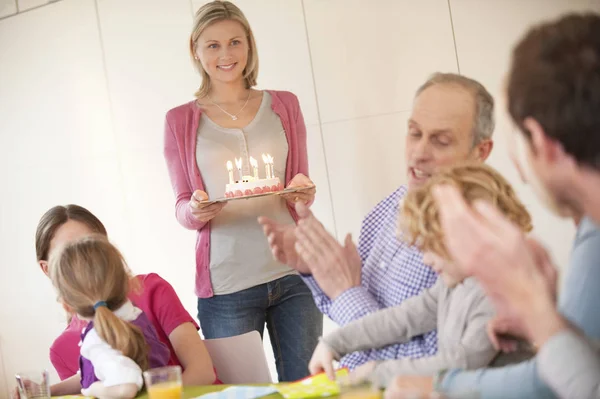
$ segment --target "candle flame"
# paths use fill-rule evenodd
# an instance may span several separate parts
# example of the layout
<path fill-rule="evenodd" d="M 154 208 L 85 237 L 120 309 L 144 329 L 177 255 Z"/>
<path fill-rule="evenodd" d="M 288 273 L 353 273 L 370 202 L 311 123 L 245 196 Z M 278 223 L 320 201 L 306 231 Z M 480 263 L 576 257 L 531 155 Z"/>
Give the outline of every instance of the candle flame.
<path fill-rule="evenodd" d="M 233 169 L 233 165 L 231 161 L 227 161 L 227 169 L 228 171 L 232 171 Z"/>
<path fill-rule="evenodd" d="M 241 169 L 242 165 L 242 158 L 237 159 L 236 157 L 235 159 L 235 163 L 237 168 L 240 169 Z"/>
<path fill-rule="evenodd" d="M 262 158 L 264 163 L 267 163 L 268 162 L 267 158 L 265 154 L 262 154 Z"/>
<path fill-rule="evenodd" d="M 267 161 L 269 163 L 273 163 L 273 157 L 269 154 L 266 155 Z"/>
<path fill-rule="evenodd" d="M 252 157 L 250 157 L 250 162 L 251 166 L 255 168 L 258 167 L 258 162 Z"/>

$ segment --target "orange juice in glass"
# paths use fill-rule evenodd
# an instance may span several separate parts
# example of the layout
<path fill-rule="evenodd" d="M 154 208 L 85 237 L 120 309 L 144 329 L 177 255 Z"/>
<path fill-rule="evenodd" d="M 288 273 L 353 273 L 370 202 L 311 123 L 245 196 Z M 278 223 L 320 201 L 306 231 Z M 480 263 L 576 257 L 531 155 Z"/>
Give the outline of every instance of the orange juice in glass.
<path fill-rule="evenodd" d="M 143 373 L 149 399 L 182 399 L 182 391 L 181 366 L 168 366 L 160 368 L 151 369 Z"/>
<path fill-rule="evenodd" d="M 148 395 L 150 399 L 180 399 L 182 396 L 182 385 L 179 383 L 165 382 L 163 383 L 159 383 L 148 387 Z"/>

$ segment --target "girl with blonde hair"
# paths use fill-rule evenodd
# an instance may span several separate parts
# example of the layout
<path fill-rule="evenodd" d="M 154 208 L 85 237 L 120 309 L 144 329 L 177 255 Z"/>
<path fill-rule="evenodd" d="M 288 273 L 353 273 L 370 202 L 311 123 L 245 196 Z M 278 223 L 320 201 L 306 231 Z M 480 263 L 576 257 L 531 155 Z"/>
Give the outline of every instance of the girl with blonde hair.
<path fill-rule="evenodd" d="M 129 292 L 129 299 L 144 312 L 156 330 L 159 338 L 170 350 L 169 365 L 178 365 L 182 367 L 182 380 L 184 385 L 207 385 L 220 382 L 216 378 L 211 358 L 198 332 L 198 325 L 185 309 L 172 286 L 164 279 L 155 273 L 132 275 L 131 285 L 140 288 Z M 35 236 L 36 257 L 40 268 L 45 275 L 50 277 L 49 258 L 51 253 L 71 241 L 97 234 L 107 237 L 107 231 L 104 225 L 90 210 L 75 204 L 54 206 L 44 213 L 38 223 Z M 67 327 L 54 341 L 49 350 L 50 360 L 57 373 L 62 381 L 51 387 L 53 395 L 66 395 L 76 393 L 80 390 L 79 364 L 81 331 L 87 327 L 88 321 L 70 314 Z"/>
<path fill-rule="evenodd" d="M 400 208 L 400 233 L 403 239 L 423 251 L 423 262 L 440 275 L 435 284 L 430 288 L 396 306 L 377 311 L 350 323 L 324 337 L 319 344 L 311 361 L 310 368 L 313 373 L 324 371 L 333 376 L 333 360 L 355 351 L 380 348 L 400 342 L 405 342 L 414 337 L 438 329 L 438 351 L 435 355 L 419 358 L 409 357 L 371 361 L 360 366 L 353 371 L 352 377 L 359 380 L 366 378 L 379 387 L 387 387 L 397 375 L 413 376 L 430 375 L 449 368 L 474 369 L 490 365 L 497 366 L 520 361 L 533 355 L 528 347 L 515 348 L 516 352 L 512 354 L 500 353 L 487 331 L 487 325 L 495 315 L 495 308 L 474 277 L 461 271 L 449 255 L 444 245 L 443 232 L 440 226 L 438 204 L 433 197 L 434 187 L 445 184 L 456 186 L 466 201 L 487 200 L 524 232 L 529 232 L 532 228 L 530 215 L 504 177 L 494 169 L 482 163 L 464 163 L 440 172 L 427 181 L 423 187 L 408 192 Z"/>
<path fill-rule="evenodd" d="M 86 396 L 120 398 L 134 398 L 143 385 L 142 371 L 167 365 L 170 354 L 169 349 L 160 341 L 154 328 L 144 313 L 128 299 L 132 280 L 121 253 L 101 235 L 87 237 L 67 244 L 52 254 L 50 261 L 50 276 L 65 310 L 89 322 L 82 334 L 80 354 L 80 362 L 81 393 Z"/>
<path fill-rule="evenodd" d="M 204 336 L 211 339 L 237 335 L 255 330 L 262 334 L 266 323 L 271 338 L 280 382 L 295 380 L 306 377 L 308 361 L 322 331 L 322 317 L 314 303 L 309 289 L 293 269 L 273 259 L 257 218 L 264 216 L 282 223 L 292 224 L 298 219 L 293 205 L 298 201 L 312 204 L 315 194 L 308 173 L 306 130 L 298 99 L 290 91 L 256 90 L 259 63 L 255 39 L 247 19 L 238 7 L 227 1 L 211 1 L 197 11 L 189 44 L 191 59 L 203 79 L 195 100 L 170 110 L 166 115 L 164 153 L 176 199 L 176 218 L 185 228 L 197 231 L 195 292 L 198 298 L 198 316 Z M 288 187 L 307 187 L 300 192 L 289 196 L 272 196 L 228 203 L 212 203 L 206 200 L 223 196 L 228 177 L 225 167 L 228 160 L 241 157 L 243 175 L 253 175 L 249 158 L 259 159 L 263 153 L 274 157 L 274 175 Z"/>

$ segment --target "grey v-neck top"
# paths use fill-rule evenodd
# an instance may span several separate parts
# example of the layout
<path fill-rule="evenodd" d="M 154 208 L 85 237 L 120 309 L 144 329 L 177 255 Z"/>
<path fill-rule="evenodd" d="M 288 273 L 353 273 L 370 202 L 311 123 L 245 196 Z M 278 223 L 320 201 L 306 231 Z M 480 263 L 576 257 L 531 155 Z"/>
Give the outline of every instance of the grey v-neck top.
<path fill-rule="evenodd" d="M 267 240 L 257 220 L 258 216 L 266 216 L 283 223 L 290 224 L 294 222 L 287 208 L 285 200 L 278 196 L 268 196 L 246 200 L 231 201 L 224 208 L 211 222 L 210 268 L 212 285 L 215 295 L 221 295 L 233 293 L 295 273 L 291 268 L 278 262 L 273 259 Z M 274 159 L 274 172 L 284 186 L 288 151 L 287 138 L 279 117 L 271 108 L 271 95 L 264 90 L 260 107 L 254 119 L 244 129 L 235 129 L 220 127 L 203 113 L 199 124 L 196 148 L 196 160 L 204 180 L 206 191 L 210 198 L 224 197 L 225 187 L 230 180 L 226 167 L 227 160 L 234 163 L 234 158 L 242 158 L 244 175 L 253 175 L 249 160 L 251 156 L 257 160 L 259 165 L 259 176 L 265 179 L 265 170 L 261 155 L 269 153 Z M 237 170 L 234 171 L 237 180 Z"/>

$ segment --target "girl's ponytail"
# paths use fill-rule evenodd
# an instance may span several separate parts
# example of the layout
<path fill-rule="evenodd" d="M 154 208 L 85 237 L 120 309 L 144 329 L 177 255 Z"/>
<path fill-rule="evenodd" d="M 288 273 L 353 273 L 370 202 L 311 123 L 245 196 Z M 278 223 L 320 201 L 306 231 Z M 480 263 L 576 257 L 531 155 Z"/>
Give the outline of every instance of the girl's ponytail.
<path fill-rule="evenodd" d="M 142 370 L 147 370 L 149 367 L 148 353 L 149 349 L 143 334 L 141 330 L 136 326 L 119 318 L 105 305 L 95 306 L 94 327 L 100 337 L 115 349 L 121 351 L 123 355 L 130 358 L 136 362 Z"/>

